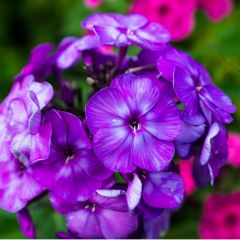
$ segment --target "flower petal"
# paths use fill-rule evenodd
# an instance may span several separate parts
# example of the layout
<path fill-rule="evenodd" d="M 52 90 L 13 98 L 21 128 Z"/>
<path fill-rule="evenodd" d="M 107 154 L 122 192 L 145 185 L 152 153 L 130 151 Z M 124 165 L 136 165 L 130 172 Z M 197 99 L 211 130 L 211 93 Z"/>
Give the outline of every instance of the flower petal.
<path fill-rule="evenodd" d="M 131 149 L 133 138 L 132 134 L 130 134 L 128 127 L 117 127 L 113 128 L 107 128 L 99 130 L 94 136 L 93 144 L 95 153 L 98 157 L 108 169 L 115 171 L 126 172 L 131 172 L 135 170 L 136 166 L 133 161 L 131 154 Z"/>
<path fill-rule="evenodd" d="M 86 118 L 88 126 L 91 132 L 95 134 L 99 129 L 108 128 L 123 126 L 125 123 L 125 119 L 129 119 L 130 113 L 129 108 L 126 102 L 125 97 L 116 89 L 110 88 L 106 88 L 101 90 L 94 95 L 88 102 L 86 106 Z"/>
<path fill-rule="evenodd" d="M 139 203 L 142 195 L 142 183 L 140 179 L 138 178 L 137 174 L 134 174 L 134 176 L 133 180 L 129 183 L 127 191 L 127 200 L 129 208 L 129 209 L 133 210 Z"/>
<path fill-rule="evenodd" d="M 179 207 L 183 200 L 184 194 L 184 186 L 182 178 L 177 174 L 173 172 L 161 172 L 159 173 L 149 174 L 144 183 L 143 190 L 143 198 L 146 203 L 153 207 L 160 208 L 162 208 L 175 209 Z"/>
<path fill-rule="evenodd" d="M 140 167 L 146 170 L 156 172 L 164 169 L 168 166 L 172 159 L 174 154 L 174 147 L 173 143 L 165 141 L 160 140 L 156 138 L 151 134 L 145 130 L 140 130 L 134 135 L 134 139 L 132 149 L 132 155 L 134 163 Z"/>

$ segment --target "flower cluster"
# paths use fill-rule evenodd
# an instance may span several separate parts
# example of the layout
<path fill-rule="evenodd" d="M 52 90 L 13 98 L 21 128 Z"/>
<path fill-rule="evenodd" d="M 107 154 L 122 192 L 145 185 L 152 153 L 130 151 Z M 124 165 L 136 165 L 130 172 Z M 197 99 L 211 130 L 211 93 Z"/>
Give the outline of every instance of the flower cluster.
<path fill-rule="evenodd" d="M 144 16 L 135 14 L 125 16 L 117 14 L 92 14 L 81 24 L 90 34 L 81 38 L 73 37 L 65 38 L 54 52 L 52 44 L 41 44 L 33 50 L 29 62 L 16 77 L 11 91 L 0 107 L 0 127 L 1 131 L 0 146 L 0 207 L 7 211 L 17 213 L 21 228 L 27 237 L 35 237 L 34 226 L 27 208 L 32 202 L 47 194 L 54 209 L 66 218 L 68 233 L 58 232 L 60 238 L 114 238 L 139 237 L 157 238 L 167 230 L 170 212 L 179 208 L 182 203 L 184 195 L 184 186 L 182 178 L 179 174 L 178 162 L 174 161 L 175 156 L 188 159 L 194 158 L 194 175 L 199 185 L 203 185 L 209 182 L 213 183 L 214 179 L 227 157 L 227 131 L 225 125 L 233 121 L 231 114 L 236 110 L 230 99 L 221 90 L 214 86 L 206 69 L 187 54 L 177 50 L 169 44 L 170 36 L 168 32 L 162 25 L 148 21 Z M 81 87 L 87 82 L 90 89 L 86 106 L 82 99 Z M 140 52 L 135 56 L 127 56 L 127 50 L 132 45 L 138 45 Z M 70 71 L 82 70 L 79 78 L 71 79 Z M 113 46 L 118 52 L 107 53 L 103 50 L 103 46 Z"/>

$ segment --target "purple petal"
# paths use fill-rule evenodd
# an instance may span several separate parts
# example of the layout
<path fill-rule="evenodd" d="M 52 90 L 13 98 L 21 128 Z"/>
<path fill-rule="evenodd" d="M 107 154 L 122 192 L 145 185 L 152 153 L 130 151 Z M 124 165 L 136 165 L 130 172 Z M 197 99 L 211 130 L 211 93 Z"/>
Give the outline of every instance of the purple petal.
<path fill-rule="evenodd" d="M 189 110 L 192 110 L 192 108 L 196 107 L 198 104 L 197 94 L 196 94 L 194 82 L 190 75 L 184 70 L 178 67 L 176 67 L 174 72 L 173 79 L 173 84 L 174 90 L 177 96 L 184 104 Z"/>
<path fill-rule="evenodd" d="M 131 147 L 133 140 L 133 136 L 130 132 L 128 127 L 116 127 L 112 128 L 107 128 L 99 130 L 94 136 L 93 144 L 94 146 L 94 150 L 96 154 L 106 167 L 114 171 L 127 172 L 133 172 L 136 166 L 133 161 L 131 154 Z"/>
<path fill-rule="evenodd" d="M 58 111 L 67 128 L 67 142 L 70 146 L 74 146 L 75 149 L 91 149 L 92 147 L 91 141 L 90 140 L 86 132 L 81 120 L 72 114 L 68 113 L 69 112 Z M 55 125 L 55 122 L 52 122 L 53 125 Z"/>
<path fill-rule="evenodd" d="M 46 82 L 40 82 L 42 83 L 36 82 L 34 80 L 29 87 L 29 90 L 34 92 L 36 94 L 39 104 L 40 109 L 42 109 L 49 103 L 52 98 L 54 94 L 53 88 L 52 87 L 50 83 Z"/>
<path fill-rule="evenodd" d="M 138 29 L 134 30 L 130 33 L 128 35 L 128 39 L 130 39 L 135 44 L 145 48 L 154 49 L 158 49 L 162 47 L 161 44 L 169 42 L 171 38 L 169 32 L 161 25 L 157 23 L 149 23 L 144 26 Z"/>
<path fill-rule="evenodd" d="M 48 56 L 50 52 L 53 48 L 54 46 L 52 44 L 48 43 L 42 43 L 44 44 L 40 44 L 32 50 L 30 58 L 30 62 L 36 62 L 40 60 L 44 59 Z"/>
<path fill-rule="evenodd" d="M 192 125 L 187 123 L 183 121 L 182 122 L 182 127 L 180 133 L 177 137 L 176 140 L 183 143 L 191 143 L 195 141 L 201 137 L 205 131 L 206 125 L 204 124 L 196 125 Z"/>
<path fill-rule="evenodd" d="M 116 89 L 110 88 L 106 88 L 101 90 L 94 95 L 88 102 L 86 106 L 86 118 L 89 129 L 94 135 L 99 129 L 123 126 L 125 123 L 125 119 L 129 119 L 130 113 L 125 97 Z"/>
<path fill-rule="evenodd" d="M 140 179 L 138 178 L 137 174 L 134 174 L 134 176 L 133 180 L 129 183 L 127 191 L 127 200 L 129 208 L 129 209 L 133 210 L 139 203 L 142 195 L 142 183 Z"/>
<path fill-rule="evenodd" d="M 170 219 L 170 214 L 169 212 L 165 210 L 161 215 L 156 218 L 150 219 L 145 219 L 144 222 L 144 228 L 147 240 L 148 239 L 158 239 L 159 237 L 163 237 L 168 230 L 169 229 Z"/>
<path fill-rule="evenodd" d="M 212 85 L 206 85 L 201 93 L 203 95 L 211 102 L 224 111 L 225 111 L 228 113 L 234 113 L 236 110 L 236 106 L 233 105 L 231 99 L 222 91 L 218 88 Z"/>
<path fill-rule="evenodd" d="M 75 64 L 76 64 L 82 55 L 82 53 L 78 48 L 78 41 L 71 43 L 66 49 L 65 48 L 62 52 L 58 57 L 56 61 L 56 64 L 58 68 L 62 69 L 66 69 L 73 66 Z"/>
<path fill-rule="evenodd" d="M 190 154 L 191 144 L 187 143 L 183 143 L 176 140 L 175 142 L 175 146 L 176 150 L 180 157 L 180 158 L 184 159 L 188 156 L 189 152 Z"/>
<path fill-rule="evenodd" d="M 48 189 L 53 191 L 56 195 L 64 199 L 79 200 L 83 201 L 89 198 L 93 194 L 95 190 L 101 187 L 102 182 L 88 176 L 82 169 L 81 165 L 81 161 L 74 159 L 68 163 L 64 163 L 65 155 L 55 152 L 56 153 L 51 152 L 48 160 L 38 162 L 34 166 L 34 175 L 35 177 L 41 185 Z"/>
<path fill-rule="evenodd" d="M 181 129 L 181 124 L 180 119 L 178 115 L 176 104 L 170 98 L 166 90 L 163 90 L 160 95 L 158 101 L 152 109 L 146 115 L 142 117 L 141 121 L 143 128 L 147 130 L 149 132 L 154 136 L 162 140 L 170 141 L 174 140 L 179 133 Z"/>
<path fill-rule="evenodd" d="M 128 212 L 124 212 L 114 211 L 107 209 L 103 209 L 101 213 L 101 217 L 99 219 L 101 229 L 105 238 L 122 238 L 127 237 L 130 233 L 134 232 L 137 228 L 138 222 L 137 224 L 137 219 L 134 213 Z"/>
<path fill-rule="evenodd" d="M 184 195 L 184 186 L 182 178 L 177 174 L 173 172 L 160 172 L 162 173 L 149 174 L 144 183 L 143 190 L 143 198 L 146 203 L 153 207 L 159 208 L 163 208 L 174 209 L 178 208 L 182 202 Z"/>
<path fill-rule="evenodd" d="M 31 239 L 36 238 L 35 227 L 32 220 L 30 213 L 26 207 L 19 212 L 17 214 L 17 219 L 20 226 L 22 232 L 26 238 L 30 238 Z"/>
<path fill-rule="evenodd" d="M 52 132 L 52 128 L 50 124 L 48 123 L 43 125 L 39 128 L 39 129 L 38 133 L 34 136 L 33 136 L 31 144 L 31 153 L 30 160 L 32 164 L 40 160 L 42 160 L 48 158 L 50 149 L 51 136 Z"/>
<path fill-rule="evenodd" d="M 168 166 L 172 159 L 174 154 L 174 147 L 173 143 L 165 141 L 160 140 L 156 138 L 151 134 L 145 130 L 141 130 L 135 134 L 132 149 L 132 157 L 135 164 L 144 169 L 150 171 L 156 172 L 164 169 Z"/>
<path fill-rule="evenodd" d="M 131 111 L 134 113 L 136 113 L 141 116 L 148 112 L 156 103 L 159 98 L 159 92 L 158 83 L 149 78 L 141 77 L 136 77 L 135 75 L 128 73 L 130 74 L 125 74 L 118 77 L 113 80 L 111 84 L 111 88 L 117 88 L 125 98 Z"/>
<path fill-rule="evenodd" d="M 65 122 L 63 121 L 59 112 L 53 109 L 53 110 L 50 111 L 46 113 L 45 118 L 45 122 L 48 122 L 52 124 L 52 140 L 54 145 L 58 145 L 60 147 L 65 147 L 67 144 L 67 130 Z M 61 131 L 58 130 L 62 129 L 61 130 Z"/>
<path fill-rule="evenodd" d="M 117 27 L 121 27 L 122 25 L 121 20 L 122 22 L 122 15 L 118 14 L 103 14 L 99 13 L 101 14 L 93 14 L 86 18 L 81 24 L 83 27 L 89 30 L 93 30 L 93 26 L 103 26 L 107 25 Z"/>
<path fill-rule="evenodd" d="M 19 167 L 17 161 L 13 158 L 12 158 L 5 162 L 0 162 L 0 170 L 1 168 L 0 177 L 1 182 L 0 191 L 0 207 L 7 211 L 12 212 L 18 212 L 26 206 L 28 202 L 39 195 L 43 190 L 33 177 L 32 172 L 30 168 L 28 168 L 22 172 L 19 171 Z"/>
<path fill-rule="evenodd" d="M 83 210 L 76 211 L 68 214 L 66 218 L 67 221 L 67 225 L 68 229 L 72 231 L 82 238 L 88 238 L 86 239 L 93 238 L 103 238 L 104 236 L 101 229 L 99 222 L 98 216 L 93 213 L 94 212 L 87 210 L 89 209 L 81 209 Z"/>
<path fill-rule="evenodd" d="M 125 32 L 120 30 L 120 29 L 110 26 L 94 26 L 93 30 L 97 35 L 102 43 L 107 45 L 114 46 L 122 47 L 130 45 L 130 43 Z"/>

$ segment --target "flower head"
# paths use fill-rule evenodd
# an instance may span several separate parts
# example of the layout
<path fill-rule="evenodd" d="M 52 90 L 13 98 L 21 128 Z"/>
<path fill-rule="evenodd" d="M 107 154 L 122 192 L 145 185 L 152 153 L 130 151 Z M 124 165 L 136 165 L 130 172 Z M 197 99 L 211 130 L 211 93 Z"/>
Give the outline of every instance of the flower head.
<path fill-rule="evenodd" d="M 110 87 L 104 89 L 95 94 L 89 101 L 86 107 L 86 118 L 88 126 L 94 136 L 93 145 L 96 154 L 106 167 L 115 171 L 127 172 L 131 172 L 135 170 L 137 166 L 150 171 L 158 171 L 166 168 L 172 159 L 174 152 L 174 146 L 172 141 L 176 138 L 180 130 L 180 121 L 176 111 L 176 107 L 165 90 L 161 92 L 157 82 L 149 78 L 143 77 L 137 77 L 132 74 L 126 74 L 112 80 Z"/>
<path fill-rule="evenodd" d="M 236 108 L 229 97 L 218 88 L 212 84 L 209 74 L 204 67 L 195 61 L 188 55 L 175 49 L 170 49 L 164 56 L 160 57 L 157 64 L 160 74 L 167 80 L 172 81 L 174 91 L 179 100 L 183 103 L 186 109 L 185 121 L 192 123 L 199 124 L 205 122 L 203 115 L 211 125 L 215 121 L 225 123 L 229 123 L 233 120 L 230 114 L 235 112 Z"/>
<path fill-rule="evenodd" d="M 94 154 L 90 140 L 86 133 L 83 125 L 80 119 L 69 113 L 53 110 L 49 111 L 46 115 L 44 120 L 52 125 L 52 137 L 49 157 L 41 160 L 42 161 L 36 161 L 33 167 L 35 176 L 41 185 L 53 192 L 64 199 L 70 199 L 85 200 L 93 194 L 95 190 L 101 187 L 104 180 L 111 176 L 111 172 L 104 167 Z"/>
<path fill-rule="evenodd" d="M 68 208 L 65 214 L 67 222 L 67 226 L 69 230 L 79 237 L 84 238 L 122 238 L 126 237 L 136 230 L 138 225 L 137 216 L 133 211 L 129 210 L 125 195 L 119 190 L 106 190 L 104 196 L 99 193 L 94 194 L 88 201 L 84 202 L 79 202 L 74 205 L 70 203 L 67 205 L 66 202 L 63 202 Z M 52 201 L 53 206 L 58 209 L 61 208 L 62 201 L 61 199 L 53 198 Z"/>
<path fill-rule="evenodd" d="M 134 44 L 146 48 L 155 49 L 161 46 L 162 43 L 166 43 L 170 40 L 170 36 L 166 29 L 159 24 L 155 23 L 149 22 L 147 20 L 143 15 L 133 14 L 126 16 L 118 14 L 110 13 L 108 14 L 94 14 L 90 16 L 84 21 L 82 22 L 82 26 L 87 29 L 95 32 L 95 33 L 103 44 L 119 47 L 125 47 Z"/>

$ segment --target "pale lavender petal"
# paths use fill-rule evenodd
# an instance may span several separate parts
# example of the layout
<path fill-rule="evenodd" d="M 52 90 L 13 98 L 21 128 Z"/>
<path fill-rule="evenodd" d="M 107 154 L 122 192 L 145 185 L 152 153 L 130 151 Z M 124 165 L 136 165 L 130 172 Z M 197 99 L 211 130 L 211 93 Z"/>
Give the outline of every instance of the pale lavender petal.
<path fill-rule="evenodd" d="M 140 179 L 139 179 L 137 174 L 134 174 L 134 178 L 133 179 L 128 185 L 127 191 L 127 195 L 126 195 L 129 208 L 132 210 L 139 204 L 142 194 L 142 183 Z"/>
<path fill-rule="evenodd" d="M 205 165 L 208 161 L 210 157 L 211 153 L 211 143 L 213 138 L 216 137 L 220 130 L 218 123 L 214 122 L 216 123 L 213 123 L 204 142 L 204 143 L 200 158 L 200 163 L 203 165 Z"/>
<path fill-rule="evenodd" d="M 33 81 L 29 87 L 29 90 L 34 92 L 36 94 L 39 104 L 40 109 L 43 109 L 51 100 L 54 94 L 53 88 L 51 84 L 47 82 L 41 82 L 41 83 L 34 81 L 34 83 Z"/>
<path fill-rule="evenodd" d="M 76 64 L 81 57 L 83 52 L 78 49 L 78 42 L 76 41 L 69 45 L 58 57 L 56 61 L 56 64 L 58 68 L 62 69 L 66 69 L 73 66 L 75 64 Z"/>

